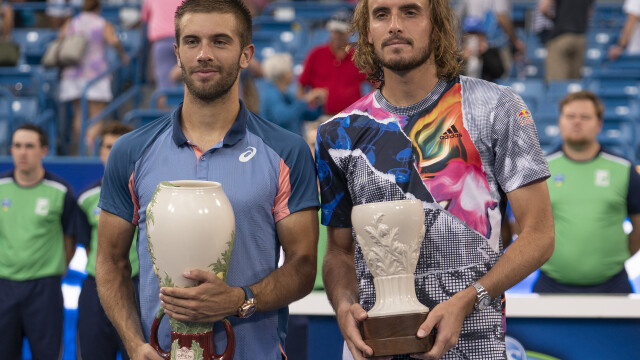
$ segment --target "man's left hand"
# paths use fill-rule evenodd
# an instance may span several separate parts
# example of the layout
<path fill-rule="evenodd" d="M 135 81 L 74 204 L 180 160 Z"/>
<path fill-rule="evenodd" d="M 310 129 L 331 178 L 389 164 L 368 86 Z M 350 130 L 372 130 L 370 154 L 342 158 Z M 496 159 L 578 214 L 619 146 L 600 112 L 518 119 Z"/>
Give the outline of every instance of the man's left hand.
<path fill-rule="evenodd" d="M 437 333 L 434 345 L 430 351 L 422 354 L 412 354 L 411 357 L 418 359 L 439 359 L 457 344 L 459 336 L 465 317 L 472 311 L 476 298 L 476 291 L 470 287 L 453 296 L 448 300 L 435 306 L 429 313 L 427 318 L 423 324 L 419 328 L 417 336 L 423 338 L 430 334 L 433 328 L 437 328 Z"/>
<path fill-rule="evenodd" d="M 183 274 L 184 277 L 198 282 L 198 286 L 188 288 L 164 287 L 160 289 L 160 298 L 162 307 L 165 309 L 165 314 L 176 320 L 186 322 L 215 322 L 220 320 L 227 316 L 236 314 L 237 310 L 244 300 L 244 293 L 240 287 L 231 287 L 217 276 L 211 272 L 194 269 Z"/>

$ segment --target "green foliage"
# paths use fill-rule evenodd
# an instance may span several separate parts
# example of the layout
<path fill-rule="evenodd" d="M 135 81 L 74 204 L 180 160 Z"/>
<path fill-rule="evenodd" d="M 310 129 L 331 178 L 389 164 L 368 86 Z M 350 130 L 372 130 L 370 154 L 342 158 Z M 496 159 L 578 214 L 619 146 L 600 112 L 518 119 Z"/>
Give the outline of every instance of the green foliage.
<path fill-rule="evenodd" d="M 223 253 L 220 258 L 218 258 L 216 262 L 209 265 L 209 267 L 216 275 L 222 272 L 222 280 L 226 281 L 229 266 L 235 238 L 235 231 L 232 232 L 231 240 L 227 242 L 227 249 Z"/>

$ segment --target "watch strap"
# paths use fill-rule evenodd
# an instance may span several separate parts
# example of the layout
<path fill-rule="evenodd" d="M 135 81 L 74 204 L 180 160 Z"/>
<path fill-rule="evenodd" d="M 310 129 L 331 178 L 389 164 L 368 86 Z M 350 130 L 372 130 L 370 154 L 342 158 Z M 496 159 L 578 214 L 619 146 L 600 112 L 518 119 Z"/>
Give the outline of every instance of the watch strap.
<path fill-rule="evenodd" d="M 249 287 L 250 286 L 241 286 L 241 287 L 245 294 L 245 301 L 251 299 L 255 297 L 253 293 Z"/>

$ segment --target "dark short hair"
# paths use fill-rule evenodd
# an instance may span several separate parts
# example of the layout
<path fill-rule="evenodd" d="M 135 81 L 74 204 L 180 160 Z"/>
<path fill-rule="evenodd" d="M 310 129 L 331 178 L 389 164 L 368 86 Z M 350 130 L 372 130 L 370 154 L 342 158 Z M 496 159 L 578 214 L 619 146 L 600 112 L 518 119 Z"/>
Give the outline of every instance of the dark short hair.
<path fill-rule="evenodd" d="M 89 11 L 95 11 L 100 8 L 100 1 L 98 0 L 84 0 L 83 9 L 82 7 L 83 11 L 91 12 Z"/>
<path fill-rule="evenodd" d="M 237 26 L 237 30 L 240 37 L 240 44 L 242 49 L 252 42 L 252 17 L 248 8 L 242 0 L 185 0 L 177 9 L 175 13 L 175 31 L 176 43 L 180 46 L 180 22 L 183 16 L 189 13 L 214 13 L 231 14 L 236 18 Z"/>
<path fill-rule="evenodd" d="M 133 126 L 117 121 L 106 122 L 101 128 L 100 135 L 101 139 L 102 138 L 107 135 L 121 136 L 133 130 Z"/>
<path fill-rule="evenodd" d="M 559 109 L 561 114 L 563 109 L 568 103 L 578 100 L 587 100 L 592 102 L 594 106 L 598 120 L 602 121 L 604 117 L 604 106 L 602 102 L 595 93 L 587 90 L 575 92 L 569 94 L 559 101 Z"/>
<path fill-rule="evenodd" d="M 14 131 L 14 135 L 18 130 L 24 130 L 36 132 L 38 135 L 41 147 L 48 147 L 49 145 L 48 137 L 46 133 L 43 129 L 36 125 L 30 123 L 26 123 L 26 124 L 21 125 Z"/>

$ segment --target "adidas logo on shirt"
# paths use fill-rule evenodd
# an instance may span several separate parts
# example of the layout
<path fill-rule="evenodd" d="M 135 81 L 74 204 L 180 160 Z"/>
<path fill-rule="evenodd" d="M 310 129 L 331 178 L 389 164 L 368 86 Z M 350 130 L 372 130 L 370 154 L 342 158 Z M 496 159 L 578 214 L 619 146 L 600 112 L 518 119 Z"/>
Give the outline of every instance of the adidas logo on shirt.
<path fill-rule="evenodd" d="M 455 126 L 456 125 L 451 125 L 451 126 L 445 133 L 444 131 L 443 135 L 439 138 L 443 140 L 446 139 L 462 138 L 462 134 L 459 132 Z"/>

